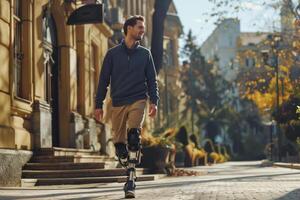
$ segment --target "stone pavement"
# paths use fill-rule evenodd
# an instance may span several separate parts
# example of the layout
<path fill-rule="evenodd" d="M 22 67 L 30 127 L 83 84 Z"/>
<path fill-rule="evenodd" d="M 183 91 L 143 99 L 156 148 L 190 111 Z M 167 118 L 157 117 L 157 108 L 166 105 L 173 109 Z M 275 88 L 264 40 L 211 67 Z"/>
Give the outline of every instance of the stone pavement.
<path fill-rule="evenodd" d="M 271 200 L 275 199 L 282 200 L 300 200 L 300 170 L 277 167 L 260 167 L 260 162 L 228 162 L 211 166 L 205 166 L 190 168 L 193 170 L 198 170 L 202 172 L 208 172 L 207 175 L 187 177 L 169 177 L 154 181 L 142 182 L 137 183 L 136 199 L 141 200 L 178 200 L 182 199 L 211 200 L 244 200 L 248 199 L 265 200 Z M 69 185 L 59 186 L 42 186 L 31 188 L 0 188 L 0 199 L 3 200 L 55 200 L 59 199 L 92 200 L 100 199 L 107 200 L 123 199 L 122 183 L 113 183 L 111 184 L 99 184 L 79 185 L 73 186 Z"/>

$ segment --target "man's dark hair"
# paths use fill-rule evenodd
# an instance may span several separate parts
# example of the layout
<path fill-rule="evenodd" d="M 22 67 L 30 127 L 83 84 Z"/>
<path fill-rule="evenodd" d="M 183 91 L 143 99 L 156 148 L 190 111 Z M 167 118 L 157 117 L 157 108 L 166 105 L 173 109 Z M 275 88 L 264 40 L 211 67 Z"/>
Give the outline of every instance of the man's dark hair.
<path fill-rule="evenodd" d="M 124 34 L 127 35 L 127 28 L 128 26 L 132 26 L 132 27 L 136 25 L 138 20 L 142 21 L 144 22 L 145 20 L 143 16 L 139 15 L 135 15 L 130 17 L 125 21 L 123 28 Z"/>

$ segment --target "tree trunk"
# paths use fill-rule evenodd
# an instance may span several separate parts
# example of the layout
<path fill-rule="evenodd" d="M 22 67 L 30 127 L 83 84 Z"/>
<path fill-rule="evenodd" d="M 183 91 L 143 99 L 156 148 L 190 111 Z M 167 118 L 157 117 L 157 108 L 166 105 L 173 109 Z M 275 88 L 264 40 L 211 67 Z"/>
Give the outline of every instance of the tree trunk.
<path fill-rule="evenodd" d="M 152 32 L 151 51 L 157 73 L 158 74 L 162 66 L 163 52 L 163 45 L 164 25 L 164 21 L 166 17 L 169 6 L 172 1 L 173 0 L 155 0 L 154 11 L 152 21 L 153 21 Z"/>

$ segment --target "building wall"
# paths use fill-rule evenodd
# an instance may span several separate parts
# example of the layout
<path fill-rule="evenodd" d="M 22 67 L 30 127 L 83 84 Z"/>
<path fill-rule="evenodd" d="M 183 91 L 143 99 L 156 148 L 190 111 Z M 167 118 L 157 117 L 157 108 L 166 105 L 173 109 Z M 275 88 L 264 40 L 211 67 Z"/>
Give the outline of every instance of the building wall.
<path fill-rule="evenodd" d="M 14 44 L 15 29 L 13 0 L 0 0 L 0 58 L 2 63 L 0 71 L 0 150 L 0 156 L 4 163 L 0 171 L 0 179 L 4 178 L 6 174 L 18 174 L 13 181 L 1 182 L 0 185 L 20 185 L 20 169 L 28 161 L 33 151 L 54 146 L 60 147 L 94 149 L 107 153 L 113 154 L 107 143 L 111 137 L 109 121 L 104 124 L 95 122 L 93 115 L 95 107 L 94 101 L 103 59 L 108 48 L 115 44 L 111 38 L 116 32 L 121 33 L 122 23 L 111 23 L 106 22 L 102 24 L 70 26 L 66 25 L 67 17 L 70 13 L 80 6 L 60 0 L 53 0 L 49 7 L 49 0 L 21 0 L 23 4 L 21 19 L 22 23 L 21 58 L 22 67 L 19 92 L 16 82 L 15 73 L 16 66 L 14 61 L 16 57 L 14 50 Z M 123 21 L 128 15 L 139 14 L 144 15 L 146 19 L 146 36 L 143 42 L 147 48 L 151 45 L 152 19 L 154 0 L 129 0 L 125 1 L 106 0 L 110 12 L 112 8 L 121 8 Z M 166 23 L 168 27 L 166 31 L 166 39 L 173 47 L 169 53 L 172 60 L 169 74 L 175 74 L 178 67 L 178 39 L 182 29 L 181 24 L 170 18 Z M 47 75 L 48 65 L 51 61 L 51 73 L 57 79 L 49 79 L 57 81 L 56 95 L 52 95 L 51 98 L 55 96 L 58 103 L 54 105 L 50 99 L 46 87 L 48 82 Z M 48 30 L 57 37 L 51 48 L 44 37 L 49 36 Z M 45 22 L 45 16 L 53 22 L 56 32 Z M 12 159 L 16 166 L 13 170 L 9 168 Z M 57 56 L 48 52 L 50 48 L 57 52 Z M 52 122 L 53 118 L 58 119 L 54 126 Z M 176 14 L 176 10 L 173 4 L 172 12 Z M 109 111 L 109 102 L 104 109 Z M 169 83 L 177 78 L 171 77 Z M 53 64 L 49 56 L 49 55 L 53 56 Z M 53 117 L 56 111 L 58 118 Z M 26 151 L 17 153 L 21 149 Z"/>
<path fill-rule="evenodd" d="M 0 144 L 2 148 L 23 149 L 31 150 L 55 146 L 78 148 L 89 148 L 85 136 L 77 136 L 79 132 L 84 132 L 88 127 L 95 132 L 89 134 L 88 139 L 95 138 L 96 123 L 93 119 L 94 106 L 94 100 L 103 58 L 109 46 L 108 40 L 118 28 L 114 29 L 114 24 L 107 24 L 70 26 L 66 26 L 66 17 L 77 7 L 73 4 L 66 3 L 62 0 L 54 0 L 49 8 L 56 27 L 58 59 L 57 63 L 58 69 L 58 104 L 57 109 L 59 114 L 57 131 L 58 143 L 52 143 L 52 138 L 55 131 L 51 123 L 51 105 L 47 101 L 46 86 L 45 52 L 43 34 L 43 17 L 48 5 L 49 0 L 23 0 L 22 13 L 22 28 L 23 32 L 22 49 L 23 54 L 22 65 L 23 69 L 22 74 L 22 93 L 17 97 L 15 89 L 13 40 L 14 36 L 13 5 L 13 0 L 2 0 L 0 10 L 0 54 L 3 64 L 0 82 L 0 101 L 2 101 L 0 123 Z M 175 6 L 172 4 L 166 21 L 165 40 L 172 48 L 168 50 L 169 63 L 167 75 L 169 75 L 168 86 L 177 81 L 177 77 L 179 65 L 178 58 L 178 39 L 182 30 Z M 108 9 L 119 7 L 123 12 L 123 19 L 134 14 L 144 15 L 146 19 L 146 34 L 144 45 L 150 48 L 154 0 L 146 1 L 131 0 L 125 1 L 108 0 Z M 170 87 L 169 96 L 176 96 L 178 87 Z M 163 80 L 164 75 L 162 72 L 159 79 Z M 111 123 L 105 123 L 109 130 Z M 161 97 L 164 91 L 161 87 Z M 173 99 L 169 101 L 177 103 Z M 177 108 L 173 104 L 171 108 Z"/>
<path fill-rule="evenodd" d="M 229 18 L 220 23 L 217 27 L 209 37 L 201 46 L 201 52 L 207 60 L 213 61 L 217 56 L 218 60 L 219 67 L 226 80 L 231 81 L 235 79 L 236 73 L 236 69 L 232 66 L 235 56 L 236 58 L 237 45 L 237 41 L 240 35 L 240 23 L 238 19 L 233 19 Z"/>
<path fill-rule="evenodd" d="M 51 106 L 47 99 L 46 89 L 45 48 L 45 43 L 43 37 L 43 17 L 49 1 L 47 0 L 34 1 L 30 0 L 22 0 L 22 55 L 21 93 L 16 94 L 15 72 L 16 68 L 14 63 L 15 55 L 13 48 L 15 29 L 14 31 L 13 1 L 9 0 L 4 0 L 0 2 L 0 56 L 2 63 L 0 79 L 0 97 L 1 105 L 0 109 L 1 113 L 0 122 L 0 148 L 26 149 L 29 150 L 44 146 L 39 146 L 36 136 L 37 127 L 35 122 L 39 117 L 38 122 L 47 126 L 51 127 L 51 118 L 47 118 L 47 114 L 37 116 L 36 112 L 42 113 L 34 108 L 42 109 L 51 116 Z M 103 59 L 104 53 L 108 48 L 108 37 L 112 36 L 112 31 L 106 24 L 71 26 L 66 26 L 66 15 L 76 8 L 74 5 L 66 3 L 62 0 L 54 0 L 50 8 L 50 13 L 56 25 L 58 60 L 57 58 L 58 74 L 58 101 L 59 123 L 59 146 L 64 147 L 74 147 L 74 141 L 70 141 L 75 134 L 72 128 L 72 113 L 76 113 L 80 115 L 82 123 L 86 123 L 84 119 L 92 119 L 95 105 L 94 100 L 98 78 L 101 67 L 100 63 Z M 92 45 L 95 51 L 93 57 L 94 66 L 91 66 L 91 62 Z M 51 128 L 47 131 L 52 132 Z M 39 127 L 41 132 L 42 127 Z"/>
<path fill-rule="evenodd" d="M 0 148 L 15 148 L 15 136 L 14 132 L 11 127 L 11 110 L 10 79 L 9 80 L 10 72 L 10 52 L 11 32 L 10 25 L 11 21 L 10 14 L 10 3 L 8 0 L 4 0 L 0 2 L 0 55 L 1 65 L 0 72 L 1 70 L 0 77 L 0 110 L 1 114 L 0 119 Z"/>
<path fill-rule="evenodd" d="M 28 160 L 34 150 L 56 146 L 60 147 L 83 148 L 88 149 L 93 148 L 97 150 L 101 148 L 100 142 L 101 132 L 99 127 L 104 126 L 93 119 L 95 93 L 104 53 L 108 48 L 108 38 L 112 36 L 112 29 L 106 24 L 71 26 L 66 26 L 67 16 L 77 8 L 74 4 L 66 3 L 62 0 L 53 0 L 50 7 L 47 0 L 21 0 L 22 4 L 20 18 L 21 22 L 21 45 L 19 54 L 14 53 L 16 27 L 13 0 L 1 0 L 0 5 L 0 58 L 2 63 L 0 77 L 0 150 L 0 156 L 2 160 L 0 174 L 1 179 L 7 174 L 18 174 L 18 178 L 11 176 L 13 180 L 0 183 L 2 185 L 19 185 L 21 168 Z M 50 68 L 46 66 L 51 62 L 52 66 L 57 66 L 57 75 L 51 67 L 52 76 L 57 77 L 51 81 L 57 81 L 57 95 L 53 94 L 50 98 L 46 88 L 47 84 L 47 73 Z M 20 88 L 16 82 L 16 65 L 14 61 L 18 55 L 21 63 Z M 44 36 L 49 35 L 48 30 L 53 30 L 55 26 L 57 31 L 49 31 L 55 33 L 57 38 L 56 44 L 50 44 Z M 54 107 L 57 108 L 58 126 L 55 130 L 52 121 Z M 46 56 L 53 55 L 46 52 L 50 49 L 57 52 L 57 58 L 52 57 L 53 62 Z M 52 20 L 56 26 L 45 25 L 45 15 Z M 5 168 L 15 162 L 16 167 L 12 169 Z M 53 102 L 53 96 L 57 96 L 57 107 Z M 52 139 L 56 133 L 57 143 Z M 21 148 L 25 153 L 17 153 Z M 25 154 L 26 159 L 20 159 Z M 45 14 L 48 8 L 49 15 Z"/>

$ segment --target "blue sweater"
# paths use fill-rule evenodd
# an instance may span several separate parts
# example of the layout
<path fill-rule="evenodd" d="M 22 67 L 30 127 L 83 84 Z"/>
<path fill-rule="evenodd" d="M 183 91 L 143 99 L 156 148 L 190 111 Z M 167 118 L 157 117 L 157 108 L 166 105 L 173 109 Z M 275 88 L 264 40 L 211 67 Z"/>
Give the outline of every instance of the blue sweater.
<path fill-rule="evenodd" d="M 132 49 L 127 48 L 124 41 L 113 48 L 109 49 L 104 59 L 100 75 L 96 99 L 96 108 L 102 108 L 109 84 L 111 88 L 111 97 L 113 106 L 120 106 L 132 104 L 138 100 L 145 99 L 149 96 L 151 103 L 157 105 L 159 99 L 158 92 L 156 73 L 151 53 L 149 50 L 139 45 L 137 45 Z"/>

